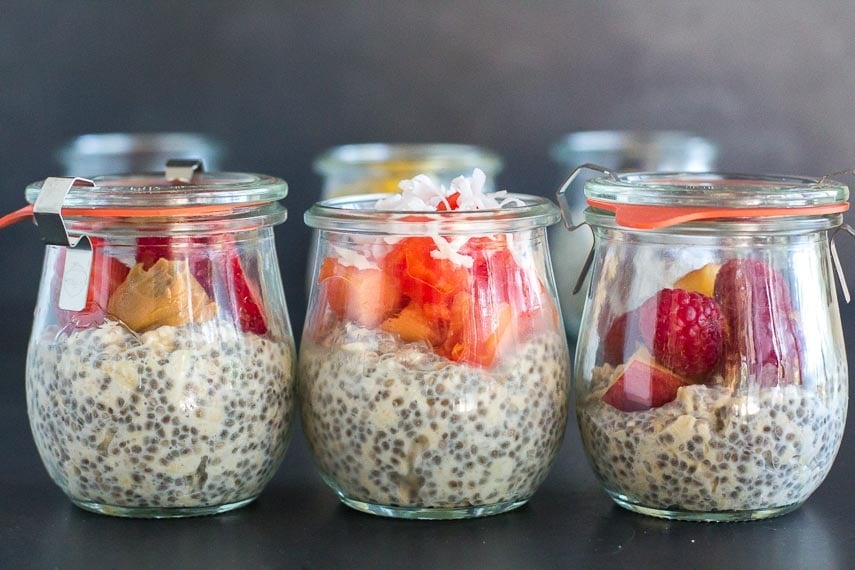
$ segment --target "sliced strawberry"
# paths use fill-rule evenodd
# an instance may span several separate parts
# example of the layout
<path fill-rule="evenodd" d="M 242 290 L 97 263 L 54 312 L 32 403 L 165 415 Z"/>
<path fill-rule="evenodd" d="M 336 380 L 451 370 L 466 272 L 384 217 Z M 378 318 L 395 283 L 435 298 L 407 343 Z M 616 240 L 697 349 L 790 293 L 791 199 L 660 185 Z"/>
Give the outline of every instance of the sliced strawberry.
<path fill-rule="evenodd" d="M 261 335 L 266 334 L 268 328 L 264 310 L 261 303 L 261 297 L 255 284 L 250 282 L 243 268 L 239 254 L 233 243 L 229 242 L 226 249 L 226 289 L 233 304 L 234 313 L 237 318 L 241 330 Z"/>
<path fill-rule="evenodd" d="M 109 298 L 115 290 L 126 278 L 130 269 L 116 258 L 108 255 L 104 252 L 105 240 L 98 238 L 90 238 L 93 256 L 86 303 L 83 309 L 79 311 L 61 310 L 58 305 L 62 277 L 65 266 L 65 256 L 66 252 L 64 248 L 60 251 L 53 286 L 53 297 L 56 310 L 57 319 L 61 327 L 71 326 L 80 330 L 101 324 L 105 321 Z"/>
<path fill-rule="evenodd" d="M 446 197 L 446 201 L 445 202 L 441 201 L 437 206 L 437 211 L 457 210 L 459 206 L 458 202 L 460 197 L 460 192 L 456 192 Z M 446 205 L 446 202 L 449 203 Z"/>
<path fill-rule="evenodd" d="M 212 267 L 209 252 L 204 248 L 208 243 L 208 237 L 171 237 L 154 236 L 137 238 L 136 262 L 143 264 L 143 268 L 147 270 L 162 257 L 169 260 L 187 259 L 191 272 L 209 295 L 213 295 L 212 282 Z"/>

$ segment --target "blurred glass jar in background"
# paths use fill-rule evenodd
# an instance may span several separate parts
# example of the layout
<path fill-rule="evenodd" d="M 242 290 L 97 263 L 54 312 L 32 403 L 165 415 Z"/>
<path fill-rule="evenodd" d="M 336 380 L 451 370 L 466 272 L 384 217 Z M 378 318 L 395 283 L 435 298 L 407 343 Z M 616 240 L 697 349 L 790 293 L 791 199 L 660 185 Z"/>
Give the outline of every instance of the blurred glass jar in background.
<path fill-rule="evenodd" d="M 224 143 L 209 134 L 173 132 L 135 133 L 125 133 L 115 132 L 82 134 L 71 139 L 57 151 L 56 157 L 65 175 L 89 177 L 106 174 L 118 174 L 161 171 L 168 159 L 190 159 L 201 160 L 207 169 L 213 171 L 219 170 L 221 161 L 226 149 Z"/>
<path fill-rule="evenodd" d="M 255 499 L 279 467 L 288 443 L 294 416 L 294 345 L 274 243 L 273 227 L 286 219 L 286 210 L 279 202 L 288 189 L 283 179 L 240 173 L 197 173 L 189 181 L 153 174 L 94 177 L 94 186 L 71 186 L 65 198 L 56 199 L 56 184 L 70 184 L 70 178 L 54 178 L 28 186 L 26 196 L 31 204 L 62 204 L 62 218 L 36 217 L 49 243 L 47 247 L 27 360 L 26 385 L 30 424 L 37 448 L 51 478 L 76 505 L 91 511 L 118 516 L 162 518 L 215 514 L 242 506 Z M 46 232 L 58 226 L 81 241 L 53 242 Z"/>
<path fill-rule="evenodd" d="M 398 185 L 401 180 L 410 179 L 420 174 L 427 174 L 446 186 L 455 178 L 462 175 L 470 176 L 475 168 L 481 169 L 487 176 L 485 192 L 495 190 L 495 178 L 502 170 L 502 159 L 495 153 L 485 148 L 462 144 L 402 144 L 368 143 L 338 146 L 328 150 L 318 157 L 314 164 L 315 171 L 325 178 L 321 198 L 325 199 L 348 195 L 371 193 L 394 193 L 400 191 Z"/>
<path fill-rule="evenodd" d="M 717 148 L 710 141 L 690 133 L 675 131 L 579 131 L 564 136 L 551 147 L 550 156 L 559 166 L 562 180 L 580 164 L 593 163 L 616 171 L 659 172 L 691 172 L 712 171 L 715 167 Z M 578 335 L 584 303 L 584 292 L 587 286 L 587 281 L 575 296 L 572 291 L 584 263 L 593 245 L 593 237 L 590 231 L 566 232 L 561 225 L 551 228 L 549 238 L 558 290 L 566 331 L 572 339 Z M 573 219 L 581 220 L 586 206 L 583 191 L 584 177 L 578 177 L 567 191 Z"/>

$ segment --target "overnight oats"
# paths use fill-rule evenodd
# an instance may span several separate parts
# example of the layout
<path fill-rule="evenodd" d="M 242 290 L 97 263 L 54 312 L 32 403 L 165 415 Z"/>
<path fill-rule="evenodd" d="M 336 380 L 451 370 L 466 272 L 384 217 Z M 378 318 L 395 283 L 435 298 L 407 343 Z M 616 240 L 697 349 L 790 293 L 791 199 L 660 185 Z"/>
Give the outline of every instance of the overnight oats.
<path fill-rule="evenodd" d="M 304 432 L 321 474 L 346 504 L 369 513 L 408 518 L 457 518 L 495 514 L 523 505 L 545 478 L 563 438 L 568 412 L 568 353 L 555 300 L 545 241 L 545 226 L 558 220 L 554 206 L 531 196 L 482 193 L 483 174 L 476 170 L 471 178 L 456 178 L 448 189 L 423 176 L 401 182 L 402 194 L 383 199 L 367 196 L 322 202 L 307 212 L 307 222 L 320 230 L 314 283 L 300 354 L 299 391 Z"/>
<path fill-rule="evenodd" d="M 713 521 L 744 520 L 783 514 L 799 506 L 817 489 L 831 468 L 843 436 L 848 400 L 848 373 L 831 273 L 827 229 L 840 223 L 839 213 L 802 221 L 759 211 L 749 224 L 744 218 L 712 220 L 639 229 L 631 215 L 616 224 L 613 214 L 592 207 L 586 215 L 599 241 L 576 368 L 576 409 L 582 440 L 593 468 L 611 498 L 628 509 L 660 517 Z M 740 201 L 750 193 L 771 191 L 762 180 L 758 188 L 728 187 Z M 642 178 L 643 191 L 676 191 L 659 180 L 646 185 Z M 597 179 L 587 191 L 598 197 L 599 186 L 621 185 L 619 181 Z M 705 184 L 727 186 L 729 180 L 711 179 Z M 830 187 L 832 198 L 846 195 L 835 186 Z M 803 192 L 808 185 L 800 178 L 796 184 Z"/>
<path fill-rule="evenodd" d="M 285 211 L 276 203 L 272 208 L 232 218 L 226 227 L 215 216 L 181 223 L 195 230 L 189 236 L 162 222 L 159 230 L 108 231 L 94 236 L 94 219 L 103 224 L 96 208 L 86 214 L 92 258 L 82 308 L 62 309 L 62 297 L 75 267 L 74 248 L 49 245 L 27 362 L 27 400 L 32 433 L 49 475 L 78 506 L 107 514 L 158 518 L 213 514 L 241 506 L 255 499 L 277 470 L 286 449 L 295 412 L 294 379 L 294 348 L 276 264 L 271 225 L 284 219 Z M 95 179 L 108 193 L 132 192 L 123 180 Z M 182 189 L 189 193 L 217 188 L 202 175 Z M 194 224 L 218 224 L 229 231 L 199 231 Z M 285 184 L 271 178 L 273 190 L 281 191 Z"/>

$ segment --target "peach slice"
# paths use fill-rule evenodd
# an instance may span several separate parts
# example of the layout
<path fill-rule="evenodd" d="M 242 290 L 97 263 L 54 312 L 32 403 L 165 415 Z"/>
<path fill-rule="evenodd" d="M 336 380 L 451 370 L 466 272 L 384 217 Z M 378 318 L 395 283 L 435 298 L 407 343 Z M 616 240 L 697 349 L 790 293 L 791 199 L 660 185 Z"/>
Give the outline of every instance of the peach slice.
<path fill-rule="evenodd" d="M 697 292 L 709 297 L 713 297 L 714 288 L 716 277 L 721 265 L 713 263 L 708 263 L 700 268 L 690 271 L 676 281 L 673 288 Z"/>
<path fill-rule="evenodd" d="M 634 356 L 621 372 L 602 397 L 604 402 L 622 411 L 628 412 L 643 411 L 653 408 L 659 407 L 672 401 L 676 398 L 678 389 L 689 384 L 684 378 L 656 364 L 648 357 Z"/>

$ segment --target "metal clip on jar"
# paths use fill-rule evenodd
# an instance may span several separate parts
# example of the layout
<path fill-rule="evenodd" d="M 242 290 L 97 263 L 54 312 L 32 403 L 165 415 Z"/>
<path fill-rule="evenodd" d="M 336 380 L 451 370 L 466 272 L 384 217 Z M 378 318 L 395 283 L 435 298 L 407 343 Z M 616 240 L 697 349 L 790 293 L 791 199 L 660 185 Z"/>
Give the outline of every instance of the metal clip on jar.
<path fill-rule="evenodd" d="M 828 474 L 842 439 L 848 400 L 847 364 L 832 270 L 829 234 L 842 224 L 842 213 L 848 209 L 848 188 L 838 182 L 805 178 L 711 174 L 615 174 L 587 164 L 604 174 L 587 182 L 585 220 L 596 234 L 591 278 L 576 354 L 575 381 L 576 411 L 584 447 L 595 472 L 612 500 L 629 510 L 664 518 L 710 521 L 750 520 L 783 514 L 799 507 Z M 558 196 L 568 229 L 572 227 L 562 189 Z"/>
<path fill-rule="evenodd" d="M 28 186 L 25 197 L 32 205 L 3 220 L 1 225 L 34 214 L 47 246 L 27 363 L 26 384 L 30 423 L 37 447 L 50 476 L 78 507 L 97 512 L 132 517 L 177 517 L 218 513 L 245 505 L 256 497 L 275 472 L 286 450 L 294 413 L 293 386 L 294 347 L 274 245 L 272 226 L 286 220 L 286 210 L 277 202 L 287 194 L 284 180 L 253 174 L 200 172 L 200 164 L 185 161 L 170 164 L 166 173 L 97 177 L 92 180 L 52 178 Z"/>
<path fill-rule="evenodd" d="M 300 349 L 299 393 L 303 428 L 320 473 L 345 504 L 368 513 L 402 518 L 451 519 L 497 514 L 523 505 L 545 478 L 560 446 L 567 421 L 569 358 L 548 257 L 545 228 L 559 219 L 557 208 L 547 200 L 531 196 L 508 195 L 519 204 L 495 210 L 412 211 L 400 212 L 373 209 L 381 194 L 332 199 L 314 205 L 305 215 L 306 223 L 319 231 L 308 312 Z"/>

